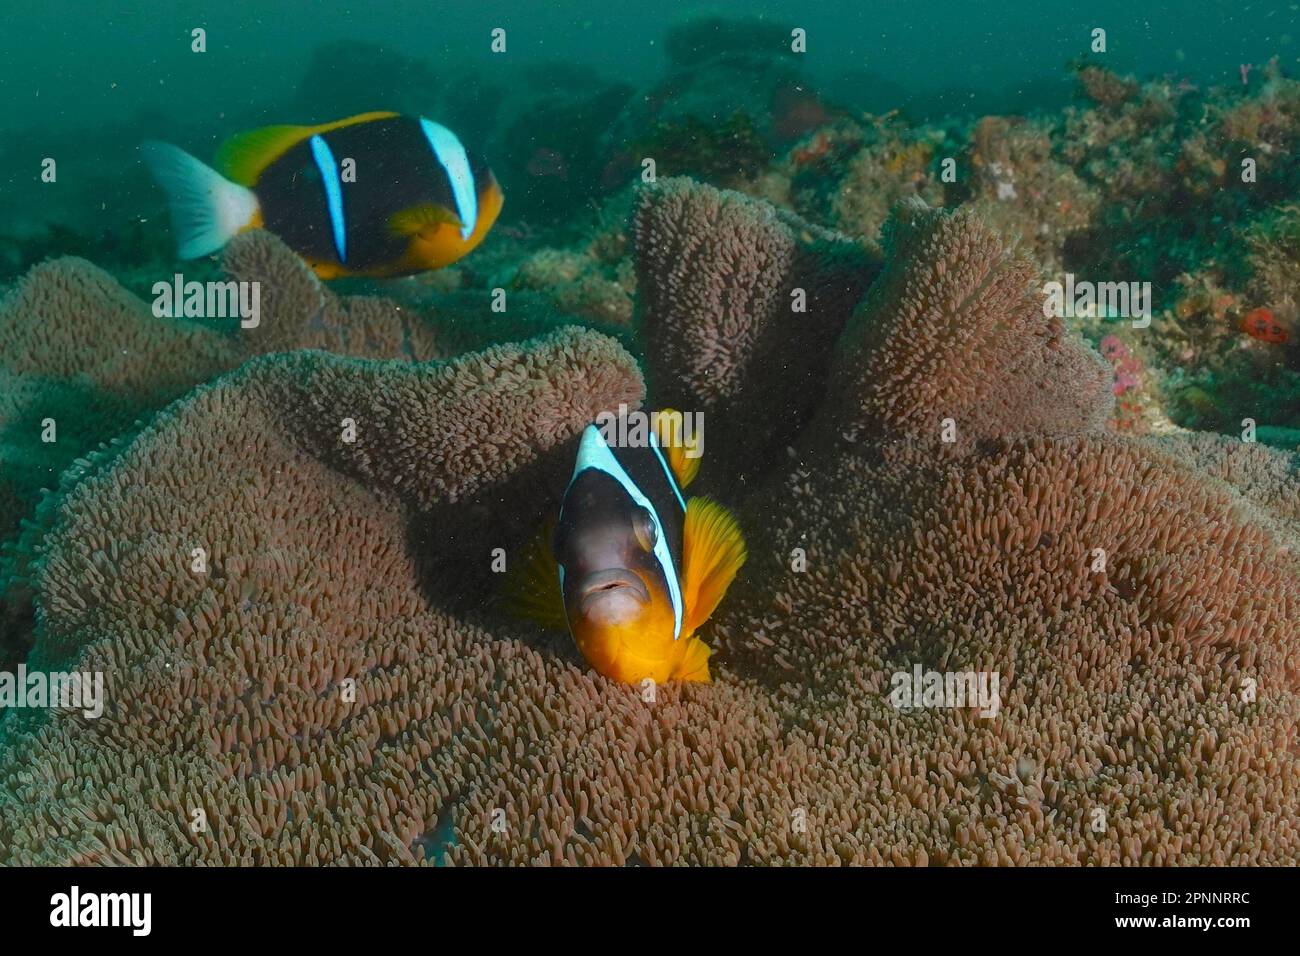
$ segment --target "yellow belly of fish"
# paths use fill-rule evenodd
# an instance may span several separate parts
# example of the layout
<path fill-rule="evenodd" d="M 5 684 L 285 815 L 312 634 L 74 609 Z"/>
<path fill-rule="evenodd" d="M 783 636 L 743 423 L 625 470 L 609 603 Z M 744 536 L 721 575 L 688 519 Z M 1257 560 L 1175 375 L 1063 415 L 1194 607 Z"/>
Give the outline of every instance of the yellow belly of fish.
<path fill-rule="evenodd" d="M 588 642 L 578 641 L 579 649 L 592 667 L 605 677 L 624 683 L 636 685 L 647 679 L 660 683 L 671 680 L 707 682 L 711 680 L 707 664 L 709 648 L 698 637 L 683 635 L 660 655 L 647 653 L 633 642 L 612 636 Z"/>

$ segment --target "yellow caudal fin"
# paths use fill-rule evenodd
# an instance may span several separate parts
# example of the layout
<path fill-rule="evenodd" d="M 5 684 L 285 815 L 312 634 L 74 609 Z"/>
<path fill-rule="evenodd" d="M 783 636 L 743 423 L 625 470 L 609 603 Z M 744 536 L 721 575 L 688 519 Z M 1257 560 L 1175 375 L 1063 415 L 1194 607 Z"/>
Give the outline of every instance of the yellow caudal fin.
<path fill-rule="evenodd" d="M 511 558 L 502 589 L 502 599 L 505 609 L 514 616 L 530 620 L 552 630 L 566 631 L 568 627 L 559 579 L 558 566 L 551 552 L 550 544 L 556 522 L 552 519 L 546 523 L 535 537 L 516 555 Z"/>
<path fill-rule="evenodd" d="M 748 556 L 744 540 L 736 520 L 726 508 L 706 498 L 697 497 L 688 500 L 683 531 L 682 594 L 685 613 L 682 631 L 695 631 L 710 617 Z"/>
<path fill-rule="evenodd" d="M 682 413 L 670 408 L 664 408 L 653 415 L 654 430 L 661 450 L 680 487 L 684 489 L 694 480 L 699 470 L 703 448 L 703 436 L 694 433 L 687 435 L 684 427 Z"/>
<path fill-rule="evenodd" d="M 399 236 L 413 236 L 435 231 L 444 224 L 461 225 L 459 218 L 450 210 L 432 203 L 425 203 L 397 211 L 390 216 L 388 222 L 389 228 Z"/>
<path fill-rule="evenodd" d="M 333 122 L 314 126 L 292 125 L 276 125 L 264 127 L 237 134 L 224 142 L 218 149 L 215 159 L 215 168 L 229 179 L 244 186 L 253 186 L 267 167 L 295 145 L 314 135 L 344 127 L 400 115 L 389 111 L 377 111 L 360 114 Z"/>

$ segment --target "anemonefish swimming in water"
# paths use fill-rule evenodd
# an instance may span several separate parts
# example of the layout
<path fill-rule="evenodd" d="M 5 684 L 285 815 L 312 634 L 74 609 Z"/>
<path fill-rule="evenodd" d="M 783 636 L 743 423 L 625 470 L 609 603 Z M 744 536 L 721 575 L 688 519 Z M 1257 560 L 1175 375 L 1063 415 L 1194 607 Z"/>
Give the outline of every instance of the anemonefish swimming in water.
<path fill-rule="evenodd" d="M 266 227 L 299 253 L 323 279 L 345 276 L 391 277 L 440 268 L 458 260 L 479 244 L 496 220 L 504 197 L 486 162 L 466 149 L 454 132 L 431 120 L 373 111 L 319 126 L 274 125 L 237 135 L 219 147 L 214 170 L 175 146 L 151 140 L 141 147 L 146 164 L 168 195 L 180 259 L 191 259 L 215 252 L 242 230 Z"/>
<path fill-rule="evenodd" d="M 514 612 L 557 630 L 568 629 L 582 655 L 595 670 L 612 680 L 638 684 L 647 679 L 709 682 L 709 648 L 696 633 L 713 612 L 746 559 L 745 541 L 734 518 L 723 506 L 703 497 L 686 498 L 682 492 L 698 472 L 700 448 L 681 440 L 680 415 L 667 411 L 657 414 L 644 442 L 609 443 L 596 425 L 588 426 L 582 435 L 575 466 L 550 537 L 538 537 L 507 585 L 508 604 Z"/>

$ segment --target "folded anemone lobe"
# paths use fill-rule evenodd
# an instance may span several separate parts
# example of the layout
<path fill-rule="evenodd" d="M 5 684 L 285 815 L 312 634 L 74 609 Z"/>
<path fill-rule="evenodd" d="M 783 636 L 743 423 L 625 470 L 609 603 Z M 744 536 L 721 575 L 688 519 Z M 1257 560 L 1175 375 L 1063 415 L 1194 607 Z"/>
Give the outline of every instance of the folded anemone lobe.
<path fill-rule="evenodd" d="M 36 265 L 0 303 L 0 361 L 12 373 L 54 379 L 76 379 L 108 392 L 133 394 L 145 401 L 164 402 L 258 354 L 300 348 L 318 348 L 372 358 L 431 358 L 435 351 L 414 318 L 395 304 L 381 298 L 338 296 L 325 287 L 278 238 L 259 230 L 236 237 L 224 251 L 223 264 L 228 280 L 258 284 L 260 316 L 256 327 L 236 329 L 235 319 L 190 318 L 154 315 L 154 305 L 122 287 L 112 276 L 85 260 L 67 257 Z"/>
<path fill-rule="evenodd" d="M 459 500 L 515 473 L 541 449 L 551 449 L 572 437 L 600 413 L 621 403 L 637 408 L 644 393 L 639 370 L 621 346 L 606 336 L 571 327 L 530 342 L 502 344 L 443 363 L 412 364 L 340 359 L 326 353 L 300 351 L 278 358 L 263 393 L 283 411 L 284 422 L 304 448 L 377 491 L 395 494 L 419 509 Z"/>
<path fill-rule="evenodd" d="M 0 672 L 11 672 L 26 652 L 30 627 L 30 592 L 21 582 L 31 555 L 21 546 L 12 546 L 25 520 L 29 524 L 46 489 L 58 487 L 61 475 L 98 446 L 134 429 L 139 418 L 240 362 L 240 346 L 210 326 L 154 315 L 151 306 L 121 286 L 112 276 L 85 260 L 66 256 L 34 266 L 0 301 Z"/>
<path fill-rule="evenodd" d="M 122 287 L 111 275 L 83 259 L 65 257 L 36 265 L 0 303 L 0 360 L 6 369 L 18 375 L 54 379 L 78 379 L 105 391 L 168 399 L 238 362 L 238 348 L 225 336 L 202 323 L 155 316 L 150 305 Z"/>
<path fill-rule="evenodd" d="M 639 302 L 638 312 L 652 403 L 711 415 L 728 426 L 713 433 L 722 444 L 711 445 L 709 455 L 748 472 L 781 449 L 807 421 L 823 390 L 831 348 L 878 266 L 867 252 L 844 237 L 736 192 L 721 190 L 683 178 L 668 178 L 641 192 L 634 218 Z"/>
<path fill-rule="evenodd" d="M 917 201 L 900 205 L 884 229 L 889 260 L 840 340 L 831 389 L 840 408 L 836 426 L 853 436 L 941 441 L 944 418 L 954 420 L 956 445 L 966 447 L 979 440 L 1037 435 L 1066 436 L 1102 430 L 1113 400 L 1110 369 L 1094 351 L 1068 333 L 1060 319 L 1046 317 L 1036 269 L 1008 252 L 1001 239 L 973 214 L 929 209 Z"/>
<path fill-rule="evenodd" d="M 67 257 L 36 265 L 0 303 L 0 428 L 6 435 L 0 454 L 0 536 L 31 506 L 40 486 L 54 487 L 59 473 L 78 457 L 130 429 L 136 420 L 258 354 L 313 347 L 361 357 L 425 360 L 444 354 L 434 344 L 434 324 L 382 298 L 334 295 L 278 238 L 257 230 L 237 237 L 225 250 L 223 263 L 229 280 L 257 285 L 260 314 L 255 328 L 238 328 L 235 319 L 215 320 L 154 315 L 153 303 L 137 297 L 104 271 L 82 259 Z M 55 441 L 42 440 L 46 419 L 55 422 Z"/>
<path fill-rule="evenodd" d="M 361 357 L 420 361 L 459 351 L 435 346 L 451 316 L 423 316 L 378 297 L 340 296 L 327 289 L 292 251 L 270 233 L 255 231 L 236 237 L 224 251 L 223 263 L 229 280 L 257 285 L 259 314 L 257 326 L 242 329 L 234 319 L 190 318 L 154 315 L 153 302 L 134 295 L 106 272 L 81 259 L 66 257 L 37 265 L 0 301 L 0 542 L 17 534 L 21 521 L 49 513 L 35 511 L 43 491 L 60 485 L 60 474 L 75 476 L 110 444 L 129 435 L 157 409 L 256 355 L 310 347 Z M 0 556 L 0 670 L 10 669 L 22 658 L 13 648 L 25 642 L 31 601 L 23 582 L 39 526 L 7 542 Z M 187 282 L 204 273 L 181 277 Z M 172 274 L 159 278 L 171 285 Z"/>

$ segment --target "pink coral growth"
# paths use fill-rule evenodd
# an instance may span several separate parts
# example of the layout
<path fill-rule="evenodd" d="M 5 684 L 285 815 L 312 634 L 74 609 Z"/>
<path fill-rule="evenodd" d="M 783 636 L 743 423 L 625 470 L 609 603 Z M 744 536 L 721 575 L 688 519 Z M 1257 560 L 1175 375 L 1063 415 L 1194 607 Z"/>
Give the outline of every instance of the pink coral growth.
<path fill-rule="evenodd" d="M 1115 335 L 1104 337 L 1100 343 L 1100 352 L 1115 369 L 1113 391 L 1115 395 L 1120 396 L 1139 387 L 1144 366 L 1141 360 Z"/>

